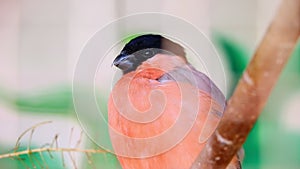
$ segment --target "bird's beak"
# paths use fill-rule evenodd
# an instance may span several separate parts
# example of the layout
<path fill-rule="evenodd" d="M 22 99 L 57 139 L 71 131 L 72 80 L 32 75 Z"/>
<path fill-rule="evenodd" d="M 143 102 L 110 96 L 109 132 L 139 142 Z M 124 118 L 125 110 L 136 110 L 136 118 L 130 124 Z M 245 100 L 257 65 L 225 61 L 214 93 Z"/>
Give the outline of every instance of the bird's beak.
<path fill-rule="evenodd" d="M 114 65 L 117 67 L 124 61 L 129 58 L 127 57 L 129 56 L 122 54 L 119 55 L 114 59 L 113 64 Z"/>
<path fill-rule="evenodd" d="M 114 65 L 119 68 L 123 70 L 125 70 L 131 68 L 131 67 L 133 64 L 134 55 L 129 55 L 121 54 L 117 56 L 113 62 L 113 66 Z"/>

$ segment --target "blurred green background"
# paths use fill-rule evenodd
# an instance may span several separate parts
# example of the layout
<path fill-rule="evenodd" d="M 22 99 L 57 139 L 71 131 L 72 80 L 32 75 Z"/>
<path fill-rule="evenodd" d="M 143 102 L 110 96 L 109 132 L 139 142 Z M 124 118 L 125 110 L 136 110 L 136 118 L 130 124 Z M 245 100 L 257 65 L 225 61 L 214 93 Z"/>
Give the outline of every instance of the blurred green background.
<path fill-rule="evenodd" d="M 275 12 L 280 0 L 260 0 L 246 1 L 230 0 L 226 1 L 208 0 L 172 1 L 168 0 L 158 1 L 133 1 L 129 0 L 119 1 L 84 1 L 76 0 L 72 1 L 58 0 L 0 0 L 0 7 L 0 154 L 12 152 L 17 139 L 26 129 L 40 122 L 51 120 L 51 124 L 44 125 L 36 129 L 31 142 L 31 148 L 40 147 L 52 141 L 56 133 L 60 135 L 58 141 L 60 147 L 70 147 L 75 146 L 80 137 L 81 129 L 74 111 L 72 99 L 72 78 L 76 63 L 82 49 L 88 39 L 99 29 L 114 20 L 120 17 L 140 12 L 161 12 L 182 18 L 195 26 L 210 38 L 221 56 L 225 69 L 227 85 L 223 85 L 216 80 L 217 85 L 224 91 L 229 98 L 241 74 L 251 58 Z M 300 168 L 300 77 L 300 43 L 299 43 L 279 80 L 261 116 L 244 145 L 245 153 L 243 168 L 248 169 L 280 169 L 284 168 L 295 169 Z M 66 154 L 64 158 L 65 165 L 64 167 L 60 153 L 52 153 L 54 155 L 33 153 L 32 155 L 23 155 L 16 158 L 10 158 L 0 159 L 0 169 L 27 168 L 74 168 L 71 158 Z M 114 155 L 107 153 L 88 155 L 78 153 L 74 155 L 77 168 L 116 168 L 120 167 Z M 80 148 L 98 148 L 85 135 L 81 140 Z M 110 89 L 106 89 L 101 97 L 102 111 L 106 112 L 105 106 L 108 93 Z M 21 139 L 20 150 L 26 149 L 30 139 L 28 134 Z M 95 133 L 102 129 L 94 128 Z M 223 76 L 221 72 L 216 76 Z"/>

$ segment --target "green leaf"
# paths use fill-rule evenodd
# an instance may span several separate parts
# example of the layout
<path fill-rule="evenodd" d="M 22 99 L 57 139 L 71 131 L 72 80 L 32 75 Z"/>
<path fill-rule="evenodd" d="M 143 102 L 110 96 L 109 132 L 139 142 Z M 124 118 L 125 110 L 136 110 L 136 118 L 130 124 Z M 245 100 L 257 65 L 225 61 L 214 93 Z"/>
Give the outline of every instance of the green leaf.
<path fill-rule="evenodd" d="M 246 67 L 248 62 L 249 54 L 246 50 L 246 47 L 242 45 L 236 41 L 230 38 L 225 36 L 220 33 L 216 33 L 213 35 L 213 39 L 216 44 L 222 52 L 227 60 L 229 64 L 230 67 L 229 67 L 232 72 L 237 74 L 241 74 L 245 69 Z"/>
<path fill-rule="evenodd" d="M 230 97 L 233 92 L 238 82 L 238 81 L 246 67 L 249 59 L 249 54 L 246 50 L 246 47 L 242 45 L 236 41 L 231 38 L 226 36 L 221 33 L 219 33 L 215 32 L 214 34 L 213 32 L 213 41 L 216 45 L 219 50 L 224 57 L 228 64 L 233 78 L 233 81 L 229 95 Z"/>
<path fill-rule="evenodd" d="M 126 44 L 133 39 L 141 35 L 142 34 L 133 34 L 131 35 L 127 35 L 125 39 L 122 40 L 123 43 Z"/>
<path fill-rule="evenodd" d="M 14 106 L 18 109 L 22 111 L 30 112 L 45 113 L 51 113 L 68 114 L 73 111 L 72 100 L 72 95 L 71 88 L 69 87 L 54 87 L 54 88 L 39 90 L 41 91 L 33 91 L 18 95 L 15 100 L 14 102 Z"/>
<path fill-rule="evenodd" d="M 299 40 L 295 47 L 295 48 L 292 53 L 288 62 L 283 72 L 283 73 L 285 76 L 289 76 L 289 74 L 294 73 L 292 74 L 297 74 L 299 77 L 300 73 L 300 40 Z"/>

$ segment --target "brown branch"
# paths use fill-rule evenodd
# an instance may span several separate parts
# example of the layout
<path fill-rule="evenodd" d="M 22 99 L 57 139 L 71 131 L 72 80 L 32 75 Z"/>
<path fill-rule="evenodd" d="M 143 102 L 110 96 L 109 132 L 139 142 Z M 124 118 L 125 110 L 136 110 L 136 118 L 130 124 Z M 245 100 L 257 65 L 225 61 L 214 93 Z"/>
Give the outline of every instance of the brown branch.
<path fill-rule="evenodd" d="M 266 33 L 251 62 L 241 78 L 235 91 L 232 97 L 229 101 L 223 117 L 217 129 L 207 143 L 205 147 L 195 161 L 191 168 L 192 169 L 211 169 L 216 168 L 221 169 L 226 167 L 245 141 L 248 135 L 264 106 L 268 97 L 292 51 L 296 44 L 300 34 L 300 0 L 283 0 L 281 5 L 278 10 L 276 15 Z"/>

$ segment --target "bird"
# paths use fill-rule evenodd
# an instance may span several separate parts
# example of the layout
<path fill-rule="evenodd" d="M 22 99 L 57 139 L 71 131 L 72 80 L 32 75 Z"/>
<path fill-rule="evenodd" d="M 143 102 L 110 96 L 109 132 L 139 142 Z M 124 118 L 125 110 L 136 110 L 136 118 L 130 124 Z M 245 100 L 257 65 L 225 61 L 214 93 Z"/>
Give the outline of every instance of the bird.
<path fill-rule="evenodd" d="M 217 127 L 226 106 L 226 101 L 225 97 L 221 91 L 209 77 L 195 68 L 188 60 L 183 46 L 159 34 L 145 34 L 134 38 L 125 45 L 118 56 L 113 61 L 113 65 L 122 71 L 122 76 L 113 87 L 108 100 L 108 114 L 109 134 L 113 149 L 122 168 L 125 169 L 187 169 L 191 167 L 196 158 L 204 147 L 207 140 Z M 240 168 L 239 158 L 235 156 L 227 168 Z"/>

